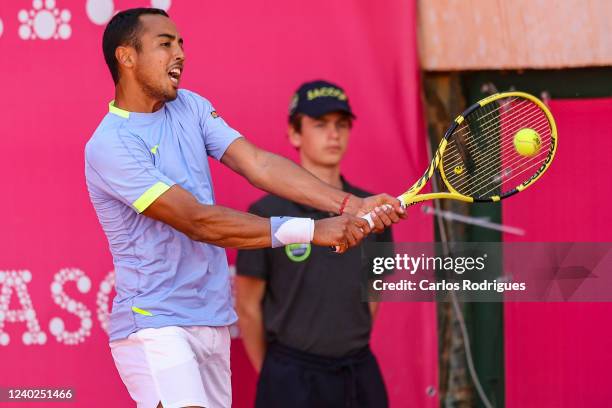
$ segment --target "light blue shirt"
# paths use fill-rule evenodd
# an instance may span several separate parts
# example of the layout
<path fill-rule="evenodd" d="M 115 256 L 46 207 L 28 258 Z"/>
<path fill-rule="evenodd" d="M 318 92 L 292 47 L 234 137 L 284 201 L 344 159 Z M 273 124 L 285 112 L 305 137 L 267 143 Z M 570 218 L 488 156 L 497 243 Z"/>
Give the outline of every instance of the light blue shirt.
<path fill-rule="evenodd" d="M 121 110 L 110 103 L 108 112 L 85 147 L 85 174 L 90 197 L 101 225 L 108 239 L 115 269 L 116 291 L 110 318 L 109 333 L 111 341 L 121 339 L 140 329 L 173 325 L 184 326 L 197 325 L 222 326 L 234 323 L 237 318 L 232 306 L 228 266 L 225 250 L 216 246 L 195 241 L 168 225 L 140 214 L 154 201 L 175 183 L 195 196 L 201 204 L 211 204 L 215 202 L 207 155 L 220 160 L 227 148 L 240 134 L 228 126 L 207 100 L 190 91 L 179 90 L 176 100 L 166 103 L 163 108 L 153 113 L 138 113 Z"/>

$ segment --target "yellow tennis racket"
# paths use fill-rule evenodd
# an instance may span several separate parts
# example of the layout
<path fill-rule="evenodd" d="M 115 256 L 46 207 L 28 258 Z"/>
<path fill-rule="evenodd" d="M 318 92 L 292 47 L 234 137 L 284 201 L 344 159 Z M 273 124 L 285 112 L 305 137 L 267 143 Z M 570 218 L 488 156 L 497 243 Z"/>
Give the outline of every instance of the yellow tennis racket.
<path fill-rule="evenodd" d="M 467 202 L 496 202 L 520 192 L 535 183 L 550 166 L 557 148 L 557 129 L 552 115 L 542 101 L 532 95 L 521 92 L 505 92 L 490 96 L 474 104 L 457 117 L 446 132 L 425 174 L 409 189 L 398 198 L 405 207 L 422 201 L 436 199 L 452 199 Z M 448 191 L 423 194 L 418 194 L 433 176 L 438 171 Z M 372 224 L 369 214 L 365 217 Z"/>

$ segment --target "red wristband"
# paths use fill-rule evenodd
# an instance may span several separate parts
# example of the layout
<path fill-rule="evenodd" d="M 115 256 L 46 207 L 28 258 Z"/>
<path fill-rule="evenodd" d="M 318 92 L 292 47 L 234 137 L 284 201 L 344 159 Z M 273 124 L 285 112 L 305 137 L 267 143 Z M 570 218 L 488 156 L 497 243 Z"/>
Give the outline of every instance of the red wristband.
<path fill-rule="evenodd" d="M 351 194 L 347 194 L 343 200 L 341 206 L 339 210 L 339 215 L 342 215 L 344 211 L 349 199 Z"/>

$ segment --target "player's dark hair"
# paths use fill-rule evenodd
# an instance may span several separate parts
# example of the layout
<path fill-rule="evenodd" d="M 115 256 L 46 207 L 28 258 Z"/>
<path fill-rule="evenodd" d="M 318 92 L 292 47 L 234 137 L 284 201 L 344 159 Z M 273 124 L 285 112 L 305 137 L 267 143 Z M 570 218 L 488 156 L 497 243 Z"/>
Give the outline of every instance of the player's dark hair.
<path fill-rule="evenodd" d="M 110 20 L 105 29 L 103 36 L 102 47 L 105 60 L 113 79 L 114 83 L 117 84 L 119 80 L 118 62 L 115 56 L 115 51 L 117 47 L 126 45 L 134 47 L 139 52 L 141 45 L 139 39 L 141 25 L 140 16 L 149 14 L 169 17 L 167 13 L 163 10 L 155 8 L 134 8 L 119 12 Z"/>
<path fill-rule="evenodd" d="M 289 123 L 292 128 L 298 133 L 301 133 L 302 125 L 302 120 L 305 115 L 302 113 L 297 112 L 299 113 L 295 113 L 289 117 Z M 349 124 L 349 127 L 353 127 L 352 126 L 353 119 L 351 115 L 345 112 L 339 112 L 342 116 L 342 118 L 348 120 Z"/>

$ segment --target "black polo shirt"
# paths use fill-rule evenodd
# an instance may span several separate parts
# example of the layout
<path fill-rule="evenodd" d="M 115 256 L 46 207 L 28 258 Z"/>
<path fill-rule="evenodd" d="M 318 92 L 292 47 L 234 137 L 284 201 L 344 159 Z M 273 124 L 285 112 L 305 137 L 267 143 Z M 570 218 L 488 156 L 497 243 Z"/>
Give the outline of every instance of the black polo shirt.
<path fill-rule="evenodd" d="M 341 357 L 368 345 L 372 323 L 368 303 L 362 301 L 362 251 L 360 247 L 352 248 L 343 254 L 337 254 L 327 247 L 298 244 L 272 249 L 242 250 L 238 252 L 237 271 L 239 275 L 254 277 L 266 280 L 266 287 L 263 303 L 263 317 L 267 340 L 274 341 L 310 353 L 324 356 Z M 288 216 L 320 219 L 335 215 L 319 211 L 269 194 L 250 206 L 249 212 L 263 217 Z M 365 240 L 384 242 L 391 242 L 391 231 L 387 228 L 382 234 L 370 234 Z M 343 190 L 360 197 L 365 197 L 371 194 L 350 185 L 342 178 Z"/>

